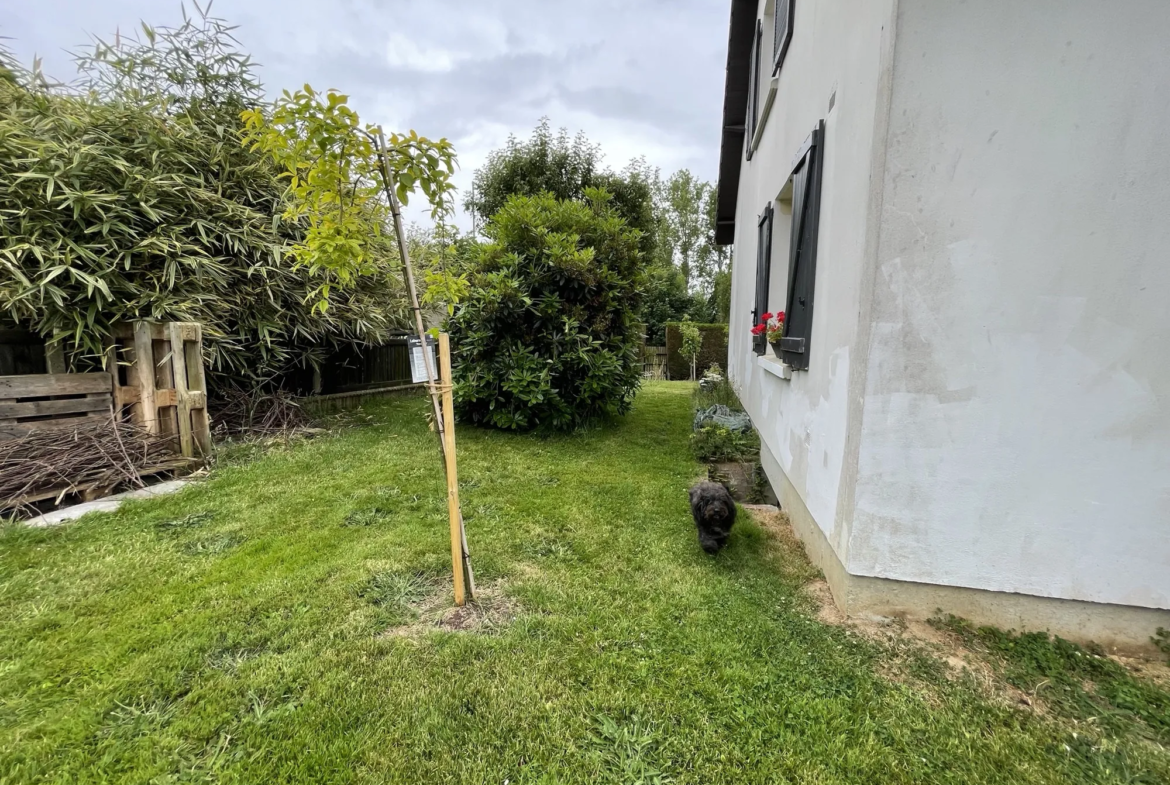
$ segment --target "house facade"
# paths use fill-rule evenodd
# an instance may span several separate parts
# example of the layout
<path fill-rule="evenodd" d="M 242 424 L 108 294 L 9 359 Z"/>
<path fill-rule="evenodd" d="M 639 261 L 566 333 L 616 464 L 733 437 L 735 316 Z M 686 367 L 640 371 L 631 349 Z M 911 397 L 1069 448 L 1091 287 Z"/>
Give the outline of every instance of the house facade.
<path fill-rule="evenodd" d="M 734 244 L 729 373 L 762 438 L 762 464 L 811 557 L 825 573 L 838 604 L 848 613 L 929 617 L 941 609 L 980 622 L 1133 648 L 1147 644 L 1156 627 L 1170 626 L 1170 115 L 1170 4 L 1156 0 L 732 0 L 720 167 L 717 241 Z M 786 311 L 784 336 L 774 347 L 750 333 L 762 312 Z"/>

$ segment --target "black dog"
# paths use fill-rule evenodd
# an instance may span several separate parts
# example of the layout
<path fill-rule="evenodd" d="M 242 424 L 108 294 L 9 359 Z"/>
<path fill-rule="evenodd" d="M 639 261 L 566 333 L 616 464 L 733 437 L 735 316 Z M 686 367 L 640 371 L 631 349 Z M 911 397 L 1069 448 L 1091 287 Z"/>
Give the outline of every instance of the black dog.
<path fill-rule="evenodd" d="M 736 507 L 734 501 L 726 487 L 718 483 L 703 480 L 690 489 L 689 495 L 692 512 L 698 530 L 699 542 L 704 551 L 710 554 L 716 553 L 725 546 L 736 518 Z"/>

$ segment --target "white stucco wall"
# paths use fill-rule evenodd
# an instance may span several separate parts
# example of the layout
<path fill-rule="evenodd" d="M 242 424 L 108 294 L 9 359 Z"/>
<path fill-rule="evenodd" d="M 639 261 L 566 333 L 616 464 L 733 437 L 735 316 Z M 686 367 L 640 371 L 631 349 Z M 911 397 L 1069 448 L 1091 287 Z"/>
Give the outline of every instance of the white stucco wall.
<path fill-rule="evenodd" d="M 845 564 L 853 574 L 1157 608 L 1170 608 L 1170 3 L 1162 0 L 899 0 L 878 254 L 855 495 Z M 732 335 L 738 335 L 750 305 L 740 276 Z M 773 392 L 770 406 L 817 409 Z M 824 407 L 829 385 L 819 384 L 813 394 Z M 846 303 L 822 308 L 818 276 L 818 318 Z M 847 319 L 836 340 L 845 351 Z M 738 256 L 755 253 L 745 237 Z M 842 186 L 826 181 L 826 196 Z"/>
<path fill-rule="evenodd" d="M 848 459 L 850 416 L 859 424 L 860 404 L 850 408 L 850 384 L 855 378 L 860 302 L 869 241 L 871 257 L 876 253 L 876 196 L 880 195 L 880 167 L 871 175 L 885 143 L 875 144 L 875 134 L 885 130 L 882 84 L 892 67 L 890 33 L 894 0 L 811 0 L 796 3 L 793 39 L 781 71 L 777 94 L 758 149 L 742 169 L 738 200 L 730 327 L 730 375 L 765 442 L 823 532 L 843 550 L 848 538 L 848 526 L 838 513 L 843 491 L 853 487 L 841 477 L 857 461 Z M 769 200 L 775 199 L 790 173 L 793 156 L 821 118 L 827 122 L 812 345 L 809 370 L 785 381 L 757 367 L 749 336 L 754 296 L 756 257 L 756 218 Z M 769 309 L 784 310 L 787 280 L 787 225 L 782 220 L 774 242 Z M 769 5 L 760 0 L 760 17 Z M 770 50 L 770 27 L 764 36 Z"/>

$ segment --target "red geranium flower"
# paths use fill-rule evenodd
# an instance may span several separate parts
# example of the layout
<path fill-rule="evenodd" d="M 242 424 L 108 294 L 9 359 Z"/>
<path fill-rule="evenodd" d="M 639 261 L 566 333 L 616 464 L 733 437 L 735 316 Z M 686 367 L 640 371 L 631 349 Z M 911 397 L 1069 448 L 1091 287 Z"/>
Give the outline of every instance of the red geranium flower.
<path fill-rule="evenodd" d="M 785 321 L 786 316 L 784 311 L 779 311 L 775 316 L 776 319 L 781 322 Z"/>
<path fill-rule="evenodd" d="M 774 316 L 771 312 L 766 312 L 761 315 L 761 323 L 765 323 Z"/>
<path fill-rule="evenodd" d="M 760 324 L 751 328 L 751 334 L 755 336 L 760 335 L 764 333 L 766 329 L 766 325 Z"/>

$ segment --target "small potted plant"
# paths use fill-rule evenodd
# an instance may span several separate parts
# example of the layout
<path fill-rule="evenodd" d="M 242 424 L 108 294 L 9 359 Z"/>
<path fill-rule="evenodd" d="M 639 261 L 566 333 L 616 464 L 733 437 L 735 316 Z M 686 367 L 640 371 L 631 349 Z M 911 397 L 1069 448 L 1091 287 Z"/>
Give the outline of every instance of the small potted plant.
<path fill-rule="evenodd" d="M 781 311 L 775 314 L 767 312 L 761 315 L 760 322 L 751 329 L 752 336 L 764 335 L 767 342 L 771 345 L 776 356 L 780 357 L 780 341 L 783 336 L 785 317 L 785 312 Z"/>

